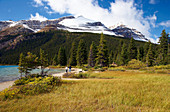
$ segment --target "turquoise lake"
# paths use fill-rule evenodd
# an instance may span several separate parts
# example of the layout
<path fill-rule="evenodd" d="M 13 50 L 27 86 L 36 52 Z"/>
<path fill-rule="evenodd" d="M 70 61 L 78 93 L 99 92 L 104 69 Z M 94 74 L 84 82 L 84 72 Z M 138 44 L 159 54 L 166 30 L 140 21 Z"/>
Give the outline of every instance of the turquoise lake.
<path fill-rule="evenodd" d="M 0 82 L 10 81 L 18 79 L 20 75 L 18 70 L 18 66 L 16 65 L 5 65 L 7 66 L 3 65 L 0 65 Z M 62 69 L 49 69 L 51 70 L 47 73 L 49 74 L 60 73 L 66 71 Z M 30 73 L 40 73 L 40 69 L 35 69 L 37 70 L 34 70 Z"/>

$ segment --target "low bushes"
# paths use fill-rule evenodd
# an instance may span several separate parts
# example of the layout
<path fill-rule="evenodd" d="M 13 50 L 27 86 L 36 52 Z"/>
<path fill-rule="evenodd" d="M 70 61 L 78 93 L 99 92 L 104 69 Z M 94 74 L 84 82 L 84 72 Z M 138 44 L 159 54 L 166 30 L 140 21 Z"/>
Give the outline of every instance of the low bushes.
<path fill-rule="evenodd" d="M 116 67 L 108 68 L 109 71 L 125 71 L 125 68 L 120 66 L 121 67 Z"/>
<path fill-rule="evenodd" d="M 13 86 L 10 88 L 4 90 L 0 92 L 0 99 L 2 100 L 11 99 L 17 97 L 15 98 L 20 98 L 18 97 L 25 94 L 26 95 L 35 95 L 37 94 L 50 92 L 54 87 L 61 85 L 61 80 L 57 77 L 50 76 L 46 76 L 42 77 L 38 75 L 32 75 L 28 77 L 24 77 L 15 81 Z M 33 77 L 34 76 L 36 77 Z"/>
<path fill-rule="evenodd" d="M 89 74 L 87 73 L 81 73 L 77 74 L 73 73 L 67 73 L 63 75 L 63 78 L 78 78 L 76 79 L 83 78 L 89 78 Z"/>
<path fill-rule="evenodd" d="M 127 68 L 130 69 L 139 69 L 147 67 L 146 66 L 146 64 L 138 60 L 134 59 L 132 59 L 132 60 L 128 62 Z"/>
<path fill-rule="evenodd" d="M 166 65 L 154 66 L 154 69 L 170 69 L 170 64 Z"/>

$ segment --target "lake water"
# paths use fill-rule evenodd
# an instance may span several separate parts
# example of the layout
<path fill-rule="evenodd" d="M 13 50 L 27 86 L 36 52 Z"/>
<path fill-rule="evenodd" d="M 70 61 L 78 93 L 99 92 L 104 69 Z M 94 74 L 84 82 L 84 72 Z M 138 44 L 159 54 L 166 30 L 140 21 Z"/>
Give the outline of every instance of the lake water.
<path fill-rule="evenodd" d="M 18 66 L 16 65 L 5 65 L 7 66 L 3 65 L 0 65 L 0 82 L 10 81 L 18 79 L 20 75 L 19 73 Z M 51 70 L 47 73 L 49 74 L 60 73 L 66 71 L 62 69 L 49 69 Z M 31 72 L 32 73 L 40 73 L 40 69 L 37 69 Z"/>

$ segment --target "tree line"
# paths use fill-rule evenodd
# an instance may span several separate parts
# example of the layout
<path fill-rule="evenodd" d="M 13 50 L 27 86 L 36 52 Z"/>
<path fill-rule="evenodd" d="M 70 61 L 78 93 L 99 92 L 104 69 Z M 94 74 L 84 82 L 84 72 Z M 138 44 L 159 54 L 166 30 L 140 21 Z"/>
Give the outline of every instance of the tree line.
<path fill-rule="evenodd" d="M 133 38 L 131 38 L 129 45 L 129 46 L 122 41 L 120 41 L 119 46 L 119 48 L 117 52 L 114 56 L 110 54 L 110 57 L 108 58 L 111 58 L 110 61 L 113 57 L 113 60 L 116 64 L 121 65 L 126 65 L 130 60 L 135 59 L 136 59 L 145 63 L 146 63 L 147 66 L 161 65 L 165 65 L 170 63 L 170 46 L 168 38 L 169 35 L 163 30 L 159 39 L 159 43 L 158 47 L 155 47 L 154 44 L 149 41 L 148 43 L 147 41 L 143 47 L 137 47 L 135 43 Z M 112 63 L 112 61 L 109 62 Z"/>
<path fill-rule="evenodd" d="M 159 39 L 159 43 L 158 47 L 155 47 L 156 45 L 150 42 L 146 42 L 144 46 L 138 47 L 137 46 L 133 37 L 131 39 L 128 45 L 124 42 L 121 40 L 120 40 L 118 48 L 116 52 L 110 51 L 110 54 L 108 51 L 107 43 L 105 39 L 103 34 L 101 34 L 101 38 L 100 39 L 99 44 L 97 47 L 94 41 L 92 41 L 92 45 L 91 43 L 89 53 L 87 53 L 87 47 L 85 41 L 82 39 L 80 40 L 78 44 L 78 48 L 76 47 L 76 43 L 74 42 L 72 43 L 72 47 L 71 47 L 69 59 L 67 60 L 64 48 L 60 48 L 57 57 L 56 55 L 53 61 L 53 65 L 59 65 L 63 66 L 67 65 L 76 66 L 76 65 L 81 66 L 84 64 L 89 64 L 87 65 L 92 67 L 97 66 L 109 66 L 109 64 L 116 63 L 114 64 L 121 65 L 127 65 L 130 60 L 135 59 L 145 63 L 148 66 L 161 65 L 165 65 L 170 63 L 170 58 L 169 60 L 170 54 L 170 47 L 168 38 L 169 35 L 163 30 Z"/>
<path fill-rule="evenodd" d="M 101 34 L 101 35 L 98 47 L 94 41 L 91 42 L 90 48 L 88 53 L 87 51 L 87 47 L 86 42 L 82 39 L 81 38 L 78 44 L 74 41 L 72 43 L 70 50 L 70 54 L 66 52 L 64 47 L 60 47 L 58 51 L 55 55 L 50 64 L 47 56 L 41 48 L 40 51 L 39 57 L 29 52 L 28 52 L 26 56 L 24 56 L 22 52 L 20 55 L 19 63 L 19 67 L 20 73 L 24 73 L 26 75 L 33 69 L 38 68 L 36 67 L 40 66 L 41 72 L 40 74 L 45 75 L 44 70 L 49 64 L 54 65 L 67 66 L 65 65 L 78 66 L 82 66 L 85 64 L 89 64 L 87 65 L 92 67 L 97 66 L 102 66 L 100 67 L 108 66 L 113 63 L 117 64 L 118 65 L 127 65 L 130 60 L 135 59 L 145 63 L 148 66 L 161 65 L 165 65 L 170 63 L 169 56 L 170 58 L 170 46 L 168 38 L 169 35 L 163 30 L 159 39 L 159 44 L 158 46 L 150 42 L 146 42 L 144 46 L 137 47 L 137 46 L 134 39 L 132 37 L 128 44 L 121 40 L 120 41 L 117 50 L 111 50 L 109 54 L 109 51 L 107 45 L 107 43 L 103 34 Z M 68 56 L 69 54 L 69 58 L 67 58 Z"/>
<path fill-rule="evenodd" d="M 95 65 L 104 66 L 108 66 L 109 62 L 108 57 L 108 51 L 106 43 L 106 41 L 103 34 L 101 34 L 100 43 L 99 41 L 99 46 L 97 47 L 93 40 L 92 43 L 90 47 L 89 53 L 87 53 L 87 47 L 85 42 L 82 38 L 79 42 L 78 45 L 78 47 L 76 47 L 76 42 L 73 42 L 72 45 L 70 52 L 70 56 L 68 60 L 67 59 L 66 53 L 64 48 L 62 47 L 61 46 L 58 52 L 58 55 L 55 55 L 52 62 L 53 65 L 59 65 L 63 66 L 67 65 L 76 66 L 81 66 L 88 63 L 88 65 L 94 67 Z"/>

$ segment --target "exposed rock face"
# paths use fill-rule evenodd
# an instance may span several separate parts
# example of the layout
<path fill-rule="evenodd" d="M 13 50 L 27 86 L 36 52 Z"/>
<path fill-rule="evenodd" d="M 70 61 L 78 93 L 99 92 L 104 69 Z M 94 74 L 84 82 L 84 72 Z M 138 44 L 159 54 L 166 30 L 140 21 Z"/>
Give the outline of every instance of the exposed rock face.
<path fill-rule="evenodd" d="M 125 36 L 123 37 L 129 38 L 133 37 L 135 39 L 142 39 L 147 41 L 149 39 L 145 38 L 145 36 L 143 34 L 135 29 L 133 29 L 129 28 L 124 25 L 119 25 L 121 26 L 117 26 L 114 30 L 113 28 L 112 30 L 115 34 Z"/>
<path fill-rule="evenodd" d="M 48 25 L 55 25 L 59 23 L 61 21 L 65 19 L 71 19 L 75 17 L 71 16 L 66 16 L 68 17 L 63 17 L 58 19 L 50 20 L 43 21 L 41 22 L 37 20 L 21 20 L 17 22 L 9 21 L 11 22 L 4 21 L 0 22 L 0 31 L 6 28 L 8 28 L 12 26 L 19 25 L 25 25 L 32 29 L 32 30 L 36 31 L 41 29 Z"/>
<path fill-rule="evenodd" d="M 17 35 L 18 34 L 19 35 L 20 34 L 33 33 L 33 31 L 29 29 L 24 27 L 25 26 L 19 25 L 17 25 L 12 27 L 6 28 L 5 28 L 1 31 L 0 32 L 0 37 L 2 37 L 8 35 Z"/>
<path fill-rule="evenodd" d="M 4 21 L 0 21 L 0 31 L 5 28 L 12 23 L 10 22 Z"/>
<path fill-rule="evenodd" d="M 92 26 L 105 26 L 100 22 L 96 22 L 92 23 L 87 23 L 87 25 Z"/>

